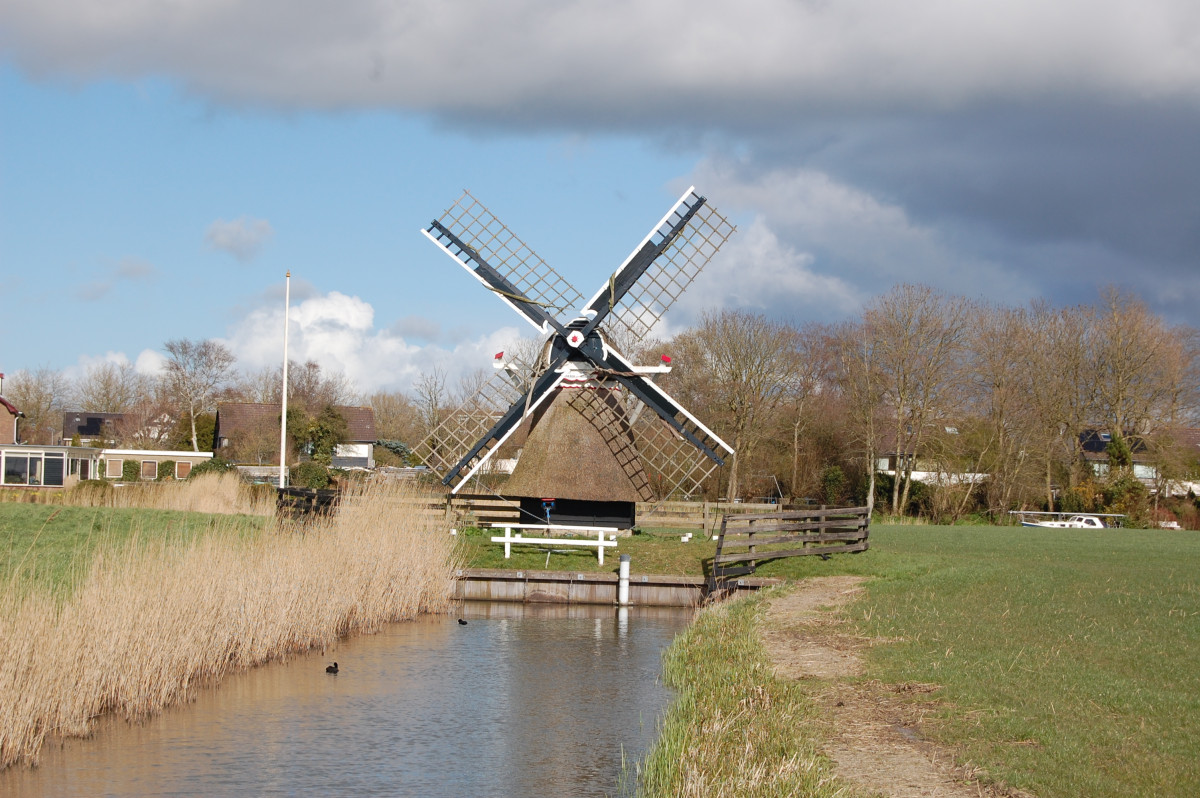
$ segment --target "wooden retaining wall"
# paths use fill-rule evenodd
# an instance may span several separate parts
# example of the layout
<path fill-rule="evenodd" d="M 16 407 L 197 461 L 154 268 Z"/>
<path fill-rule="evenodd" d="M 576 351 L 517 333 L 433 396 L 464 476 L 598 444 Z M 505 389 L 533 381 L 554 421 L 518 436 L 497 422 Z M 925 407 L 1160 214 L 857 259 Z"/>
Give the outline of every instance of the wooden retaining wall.
<path fill-rule="evenodd" d="M 497 569 L 461 569 L 456 572 L 454 599 L 476 601 L 506 601 L 532 603 L 585 604 L 617 605 L 618 575 L 556 571 L 517 571 Z M 706 577 L 651 575 L 632 574 L 630 578 L 630 604 L 637 606 L 697 606 L 708 594 L 709 586 Z M 778 579 L 750 578 L 736 581 L 728 587 L 732 590 L 753 590 L 779 583 Z"/>

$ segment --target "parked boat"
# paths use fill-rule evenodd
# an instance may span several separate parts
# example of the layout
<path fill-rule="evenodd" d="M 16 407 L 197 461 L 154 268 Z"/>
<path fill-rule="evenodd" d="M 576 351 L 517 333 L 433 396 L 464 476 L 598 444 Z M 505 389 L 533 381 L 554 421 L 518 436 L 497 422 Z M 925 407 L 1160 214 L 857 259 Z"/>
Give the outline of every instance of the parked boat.
<path fill-rule="evenodd" d="M 1095 514 L 1018 511 L 1013 511 L 1009 514 L 1019 515 L 1022 527 L 1099 529 L 1116 527 L 1120 527 L 1120 519 L 1125 517 L 1121 514 Z"/>

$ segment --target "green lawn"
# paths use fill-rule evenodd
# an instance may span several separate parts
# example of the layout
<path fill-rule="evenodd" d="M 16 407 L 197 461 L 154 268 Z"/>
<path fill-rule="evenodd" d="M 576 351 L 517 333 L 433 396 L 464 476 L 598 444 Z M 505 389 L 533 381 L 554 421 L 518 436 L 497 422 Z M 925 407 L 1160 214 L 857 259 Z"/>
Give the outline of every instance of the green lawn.
<path fill-rule="evenodd" d="M 503 544 L 490 542 L 491 535 L 504 534 L 502 530 L 468 528 L 460 532 L 468 568 L 508 568 L 516 570 L 548 570 L 617 573 L 620 553 L 631 556 L 631 573 L 707 576 L 706 567 L 715 553 L 716 542 L 702 539 L 698 534 L 688 543 L 680 543 L 680 536 L 685 530 L 650 529 L 631 536 L 618 538 L 618 547 L 606 549 L 604 566 L 599 565 L 595 548 L 574 547 L 562 554 L 556 549 L 547 560 L 547 545 L 513 545 L 511 559 L 504 560 Z M 865 561 L 852 555 L 836 555 L 825 561 L 815 556 L 765 562 L 759 567 L 756 576 L 796 578 L 816 574 L 847 573 L 875 574 L 894 558 L 882 553 Z"/>
<path fill-rule="evenodd" d="M 213 515 L 161 510 L 96 508 L 9 503 L 0 503 L 0 578 L 3 584 L 21 583 L 39 585 L 56 591 L 69 590 L 87 566 L 91 555 L 99 545 L 118 544 L 135 535 L 157 538 L 187 536 L 219 530 L 237 533 L 252 533 L 261 530 L 268 518 L 256 516 Z"/>
<path fill-rule="evenodd" d="M 921 731 L 956 750 L 962 760 L 984 768 L 991 778 L 1040 796 L 1200 796 L 1200 533 L 1150 530 L 1041 530 L 1016 527 L 881 526 L 872 527 L 870 552 L 822 561 L 810 557 L 773 566 L 779 573 L 857 573 L 873 576 L 864 598 L 850 607 L 848 620 L 862 635 L 887 641 L 868 649 L 866 679 L 891 684 L 917 682 L 941 685 L 935 693 L 910 693 L 929 713 Z M 661 542 L 629 544 L 635 560 L 669 561 Z M 667 749 L 681 738 L 699 746 L 704 735 L 680 728 L 677 721 L 663 742 Z M 745 671 L 746 689 L 781 690 L 769 676 Z M 689 722 L 710 725 L 715 700 Z M 668 661 L 700 641 L 680 637 Z M 794 743 L 802 752 L 811 744 L 811 734 L 800 730 Z M 689 683 L 684 692 L 690 703 L 695 685 Z"/>
<path fill-rule="evenodd" d="M 1040 796 L 1200 796 L 1200 586 L 1200 534 L 1144 530 L 1048 530 L 984 527 L 882 527 L 872 530 L 873 551 L 889 555 L 896 566 L 869 585 L 868 597 L 851 610 L 862 633 L 896 641 L 872 648 L 868 677 L 890 683 L 929 682 L 944 686 L 933 697 L 939 740 L 960 747 L 966 759 L 984 767 L 995 777 Z"/>

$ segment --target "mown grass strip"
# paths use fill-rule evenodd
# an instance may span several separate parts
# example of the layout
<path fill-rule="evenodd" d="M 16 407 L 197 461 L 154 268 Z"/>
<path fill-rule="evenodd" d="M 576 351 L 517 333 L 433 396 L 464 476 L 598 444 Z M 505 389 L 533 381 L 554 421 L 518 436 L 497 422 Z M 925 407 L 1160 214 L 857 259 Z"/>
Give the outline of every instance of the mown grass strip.
<path fill-rule="evenodd" d="M 657 743 L 636 769 L 640 796 L 719 796 L 807 796 L 827 798 L 858 795 L 854 789 L 834 776 L 830 762 L 820 754 L 822 725 L 818 710 L 797 683 L 775 678 L 755 628 L 765 604 L 761 596 L 704 609 L 664 654 L 664 681 L 678 692 L 675 700 L 664 718 Z"/>
<path fill-rule="evenodd" d="M 1200 608 L 1200 534 L 1149 530 L 1042 530 L 982 527 L 909 527 L 877 530 L 872 542 L 897 560 L 920 566 L 890 573 L 868 585 L 868 597 L 854 607 L 861 633 L 896 641 L 871 650 L 868 676 L 888 683 L 927 682 L 943 685 L 932 705 L 935 722 L 925 731 L 998 779 L 1044 798 L 1059 796 L 1200 796 Z"/>

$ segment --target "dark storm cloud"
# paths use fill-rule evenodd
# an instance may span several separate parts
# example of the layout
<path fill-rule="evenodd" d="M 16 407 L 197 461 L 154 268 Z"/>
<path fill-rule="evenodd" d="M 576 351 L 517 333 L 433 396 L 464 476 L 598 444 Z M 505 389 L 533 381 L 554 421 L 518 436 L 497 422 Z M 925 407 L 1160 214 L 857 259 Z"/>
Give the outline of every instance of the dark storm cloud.
<path fill-rule="evenodd" d="M 1002 4 L 842 0 L 838 3 L 747 0 L 735 9 L 715 0 L 562 4 L 556 0 L 303 3 L 115 0 L 88 13 L 34 0 L 14 0 L 0 9 L 0 52 L 34 75 L 87 79 L 165 75 L 210 102 L 281 109 L 383 108 L 427 114 L 448 124 L 488 129 L 634 132 L 668 147 L 711 153 L 695 170 L 702 189 L 740 212 L 744 232 L 725 255 L 756 277 L 743 282 L 715 271 L 705 293 L 769 310 L 780 306 L 838 313 L 901 280 L 925 281 L 945 289 L 1018 304 L 1041 294 L 1061 302 L 1090 301 L 1104 283 L 1128 284 L 1171 317 L 1200 325 L 1200 157 L 1200 7 L 1190 0 L 1015 0 Z"/>

